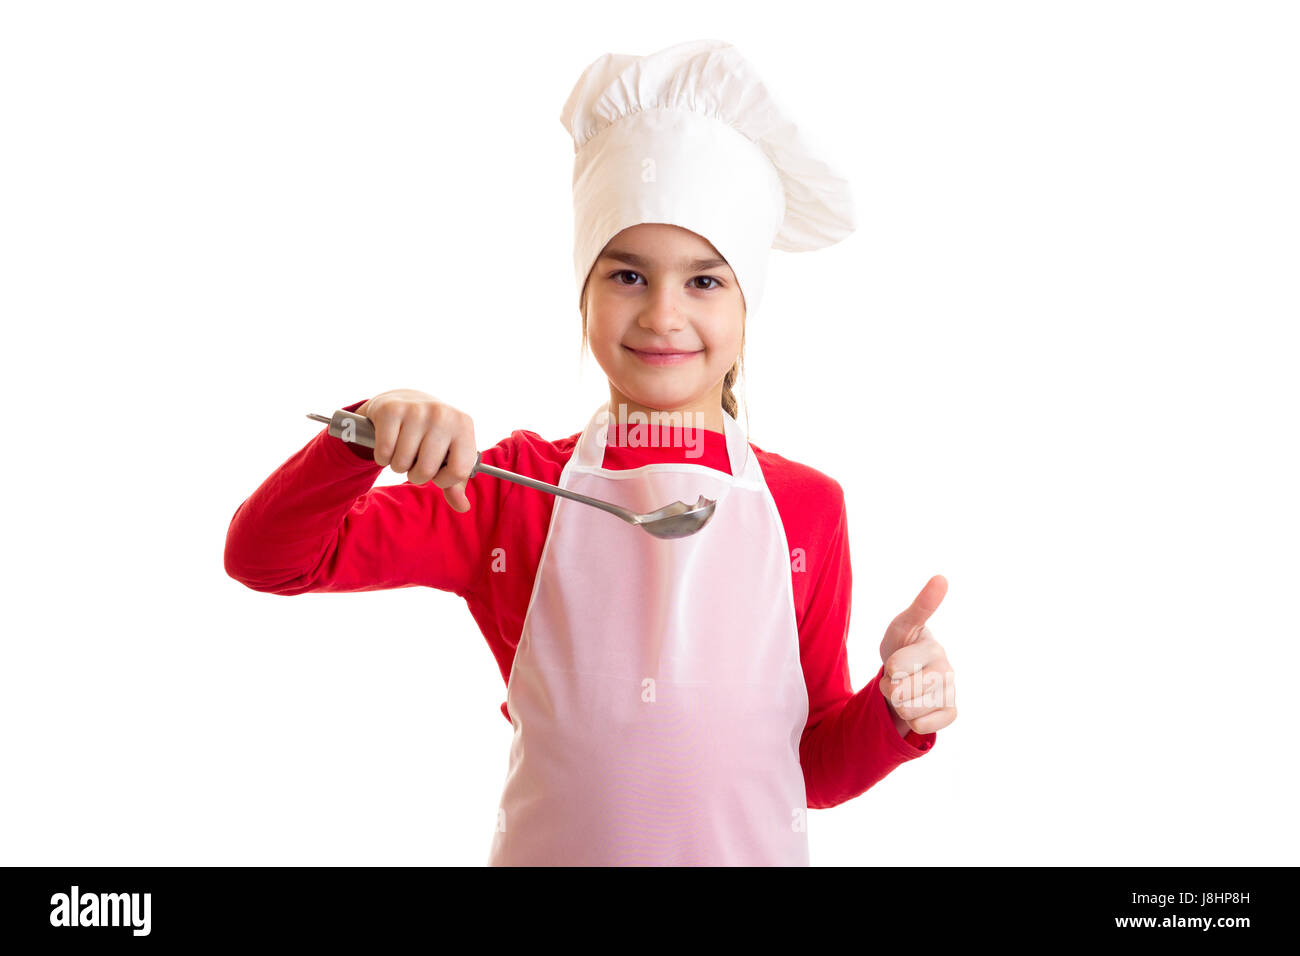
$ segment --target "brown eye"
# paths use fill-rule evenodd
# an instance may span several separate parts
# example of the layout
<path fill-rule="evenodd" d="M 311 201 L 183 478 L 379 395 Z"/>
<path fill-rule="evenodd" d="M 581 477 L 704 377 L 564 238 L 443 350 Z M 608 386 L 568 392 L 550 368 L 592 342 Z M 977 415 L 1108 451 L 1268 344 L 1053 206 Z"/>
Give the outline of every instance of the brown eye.
<path fill-rule="evenodd" d="M 708 291 L 721 286 L 721 282 L 714 277 L 706 276 L 698 276 L 691 280 L 694 282 L 703 281 L 715 283 L 714 285 L 705 287 L 702 290 Z M 697 288 L 701 288 L 698 285 Z"/>
<path fill-rule="evenodd" d="M 616 279 L 620 279 L 625 276 L 633 276 L 633 282 L 621 282 L 621 284 L 635 284 L 635 279 L 639 277 L 639 274 L 631 270 L 621 270 L 613 274 Z"/>

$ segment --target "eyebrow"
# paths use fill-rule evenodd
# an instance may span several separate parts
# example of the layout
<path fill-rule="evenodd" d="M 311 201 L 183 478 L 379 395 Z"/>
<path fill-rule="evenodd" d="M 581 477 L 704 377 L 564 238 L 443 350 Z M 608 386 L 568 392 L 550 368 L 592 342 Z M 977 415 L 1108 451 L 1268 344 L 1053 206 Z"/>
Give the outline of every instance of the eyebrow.
<path fill-rule="evenodd" d="M 679 270 L 686 272 L 694 272 L 716 268 L 720 266 L 729 266 L 724 258 L 709 258 L 685 259 L 678 261 Z M 608 250 L 602 254 L 601 258 L 613 259 L 643 269 L 649 268 L 652 264 L 648 259 L 633 253 L 620 250 Z"/>

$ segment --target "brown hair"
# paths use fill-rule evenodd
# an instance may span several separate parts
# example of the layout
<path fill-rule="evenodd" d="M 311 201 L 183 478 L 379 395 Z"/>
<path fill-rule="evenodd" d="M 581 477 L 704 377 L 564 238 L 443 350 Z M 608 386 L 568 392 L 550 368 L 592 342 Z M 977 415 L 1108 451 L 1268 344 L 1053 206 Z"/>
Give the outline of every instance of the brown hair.
<path fill-rule="evenodd" d="M 742 323 L 742 338 L 740 352 L 737 360 L 728 371 L 724 377 L 721 398 L 721 407 L 735 419 L 739 419 L 737 400 L 733 391 L 733 387 L 739 375 L 744 370 L 744 351 L 745 329 Z M 582 337 L 580 347 L 580 359 L 585 354 L 587 347 L 587 322 L 586 309 L 587 285 L 584 286 L 580 302 L 580 310 L 582 318 Z M 746 405 L 746 419 L 748 419 L 747 404 Z"/>

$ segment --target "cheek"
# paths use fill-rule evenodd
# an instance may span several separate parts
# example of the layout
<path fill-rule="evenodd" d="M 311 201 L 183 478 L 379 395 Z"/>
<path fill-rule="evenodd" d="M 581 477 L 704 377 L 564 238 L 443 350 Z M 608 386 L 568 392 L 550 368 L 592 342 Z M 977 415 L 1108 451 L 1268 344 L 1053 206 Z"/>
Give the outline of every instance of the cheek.
<path fill-rule="evenodd" d="M 703 339 L 704 344 L 709 351 L 710 363 L 729 368 L 739 355 L 742 338 L 742 330 L 738 327 L 733 329 L 730 325 L 724 325 L 707 332 Z"/>
<path fill-rule="evenodd" d="M 587 336 L 593 354 L 605 356 L 614 356 L 622 353 L 622 343 L 635 323 L 635 312 L 630 312 L 616 301 L 590 303 L 587 318 Z"/>
<path fill-rule="evenodd" d="M 589 339 L 593 353 L 601 355 L 610 355 L 620 350 L 621 337 L 618 332 L 607 324 L 599 325 L 593 329 L 589 329 Z"/>
<path fill-rule="evenodd" d="M 587 337 L 593 351 L 606 348 L 614 337 L 614 332 L 607 312 L 599 309 L 589 309 L 587 319 Z"/>

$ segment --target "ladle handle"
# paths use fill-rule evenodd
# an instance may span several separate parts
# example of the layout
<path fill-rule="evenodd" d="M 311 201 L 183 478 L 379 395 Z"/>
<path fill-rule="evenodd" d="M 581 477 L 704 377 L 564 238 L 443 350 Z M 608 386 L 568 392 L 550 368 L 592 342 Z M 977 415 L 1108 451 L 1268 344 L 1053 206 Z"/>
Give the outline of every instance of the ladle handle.
<path fill-rule="evenodd" d="M 328 434 L 345 442 L 357 444 L 371 449 L 375 447 L 376 434 L 373 422 L 366 417 L 351 411 L 340 409 L 334 412 L 331 418 L 309 413 L 307 417 L 314 420 L 328 423 Z M 469 476 L 473 477 L 480 469 L 481 451 Z M 438 470 L 447 466 L 449 458 L 449 454 L 443 460 Z"/>
<path fill-rule="evenodd" d="M 524 486 L 587 504 L 612 514 L 630 524 L 641 525 L 643 517 L 626 508 L 572 491 L 555 485 L 488 465 L 481 464 L 481 451 L 469 476 L 484 473 Z M 312 413 L 307 414 L 307 418 L 329 424 L 328 434 L 341 440 L 362 445 L 373 449 L 375 442 L 375 432 L 373 424 L 369 419 L 356 413 L 340 409 L 335 411 L 332 418 Z M 448 460 L 445 456 L 440 468 L 446 466 Z"/>

